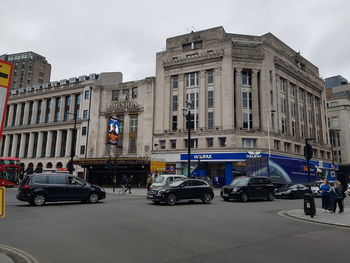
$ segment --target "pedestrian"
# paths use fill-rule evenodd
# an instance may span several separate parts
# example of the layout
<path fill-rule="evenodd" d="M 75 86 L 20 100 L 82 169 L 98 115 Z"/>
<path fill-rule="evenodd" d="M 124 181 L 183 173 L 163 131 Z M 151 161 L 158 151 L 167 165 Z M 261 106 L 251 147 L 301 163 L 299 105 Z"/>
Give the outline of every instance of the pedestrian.
<path fill-rule="evenodd" d="M 344 198 L 343 193 L 342 186 L 340 182 L 341 181 L 335 180 L 334 182 L 334 186 L 330 189 L 331 193 L 334 193 L 335 198 L 334 201 L 334 206 L 332 212 L 333 213 L 337 212 L 336 211 L 336 207 L 338 203 L 339 210 L 339 213 L 343 213 L 344 211 L 344 207 L 343 202 Z"/>
<path fill-rule="evenodd" d="M 320 188 L 322 203 L 322 211 L 325 212 L 328 208 L 330 196 L 330 185 L 328 180 L 326 179 L 322 185 L 321 184 Z"/>
<path fill-rule="evenodd" d="M 346 196 L 345 192 L 347 191 L 348 185 L 348 181 L 345 175 L 346 174 L 338 174 L 337 176 L 337 180 L 341 183 L 343 195 L 343 200 Z"/>
<path fill-rule="evenodd" d="M 126 184 L 126 177 L 124 174 L 121 179 L 121 188 L 122 186 L 121 192 L 124 193 L 126 192 L 125 188 Z"/>
<path fill-rule="evenodd" d="M 150 187 L 152 184 L 153 183 L 152 176 L 150 173 L 147 178 L 147 189 L 149 192 L 150 188 Z"/>
<path fill-rule="evenodd" d="M 126 185 L 125 194 L 128 190 L 130 195 L 131 193 L 131 189 L 132 185 L 133 175 L 129 176 L 126 178 Z"/>

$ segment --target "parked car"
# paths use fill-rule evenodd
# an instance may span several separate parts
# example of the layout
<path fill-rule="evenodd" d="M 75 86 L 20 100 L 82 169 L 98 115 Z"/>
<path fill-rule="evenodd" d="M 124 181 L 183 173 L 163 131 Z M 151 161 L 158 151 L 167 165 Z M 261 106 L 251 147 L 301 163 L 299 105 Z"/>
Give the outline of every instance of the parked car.
<path fill-rule="evenodd" d="M 158 175 L 155 179 L 151 186 L 150 187 L 151 189 L 160 188 L 177 180 L 182 179 L 187 179 L 187 177 L 183 175 L 182 175 L 164 174 L 162 175 Z"/>
<path fill-rule="evenodd" d="M 307 191 L 308 193 L 308 188 L 305 186 L 301 184 L 296 184 L 292 185 L 286 185 L 276 190 L 275 194 L 276 198 L 286 198 L 295 199 L 304 198 L 304 195 Z"/>
<path fill-rule="evenodd" d="M 166 185 L 161 188 L 155 189 L 150 189 L 147 194 L 147 199 L 152 200 L 156 204 L 163 202 L 167 203 L 169 205 L 175 205 L 177 201 L 184 200 L 194 200 L 199 199 L 206 204 L 210 204 L 213 198 L 214 198 L 214 194 L 213 190 L 206 181 L 198 179 L 180 179 Z"/>
<path fill-rule="evenodd" d="M 95 185 L 92 185 L 77 177 L 66 174 L 58 174 L 33 174 L 24 178 L 19 185 L 17 197 L 18 200 L 28 202 L 32 205 L 41 206 L 47 202 L 70 201 L 80 201 L 92 203 L 96 203 L 100 200 L 105 198 L 106 194 L 103 188 Z"/>
<path fill-rule="evenodd" d="M 245 202 L 249 200 L 256 199 L 266 199 L 270 201 L 273 201 L 275 197 L 275 189 L 270 178 L 262 176 L 256 176 L 252 177 L 242 176 L 232 181 L 232 183 L 221 188 L 221 197 L 226 201 L 233 199 L 237 199 Z"/>

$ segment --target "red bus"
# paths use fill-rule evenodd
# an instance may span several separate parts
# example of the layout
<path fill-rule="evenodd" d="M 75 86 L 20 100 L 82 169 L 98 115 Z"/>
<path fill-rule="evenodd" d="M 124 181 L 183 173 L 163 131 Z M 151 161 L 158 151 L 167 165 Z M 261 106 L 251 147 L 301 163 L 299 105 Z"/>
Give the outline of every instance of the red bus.
<path fill-rule="evenodd" d="M 1 157 L 0 160 L 0 186 L 10 187 L 14 186 L 18 186 L 17 185 L 19 178 L 21 169 L 20 164 L 20 159 L 16 158 L 6 157 Z"/>

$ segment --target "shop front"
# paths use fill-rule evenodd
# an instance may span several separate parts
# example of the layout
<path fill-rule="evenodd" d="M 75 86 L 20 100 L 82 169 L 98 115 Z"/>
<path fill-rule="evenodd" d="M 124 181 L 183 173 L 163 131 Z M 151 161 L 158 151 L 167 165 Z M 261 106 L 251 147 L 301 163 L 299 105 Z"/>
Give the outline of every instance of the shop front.
<path fill-rule="evenodd" d="M 150 172 L 150 162 L 148 159 L 140 158 L 120 158 L 116 159 L 106 158 L 93 158 L 91 159 L 80 159 L 74 161 L 74 165 L 79 165 L 86 170 L 86 174 L 85 178 L 89 183 L 94 184 L 101 186 L 120 186 L 124 178 L 128 177 L 132 177 L 132 181 L 133 187 L 145 187 L 146 185 L 147 176 Z"/>

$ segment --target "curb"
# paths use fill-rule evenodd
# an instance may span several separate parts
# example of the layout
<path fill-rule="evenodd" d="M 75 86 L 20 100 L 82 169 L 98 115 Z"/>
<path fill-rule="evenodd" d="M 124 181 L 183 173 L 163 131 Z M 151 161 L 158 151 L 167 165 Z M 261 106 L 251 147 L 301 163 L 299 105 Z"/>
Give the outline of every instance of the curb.
<path fill-rule="evenodd" d="M 290 210 L 284 210 L 277 213 L 279 214 L 279 215 L 292 218 L 295 219 L 307 222 L 311 222 L 312 223 L 325 225 L 334 226 L 350 229 L 350 226 L 338 223 L 334 223 L 318 221 L 311 219 L 311 216 L 310 219 L 302 218 L 297 216 L 291 215 L 288 212 L 292 211 Z"/>
<path fill-rule="evenodd" d="M 40 263 L 36 259 L 27 253 L 19 249 L 8 246 L 2 245 L 0 243 L 0 252 L 8 257 L 15 263 Z"/>

